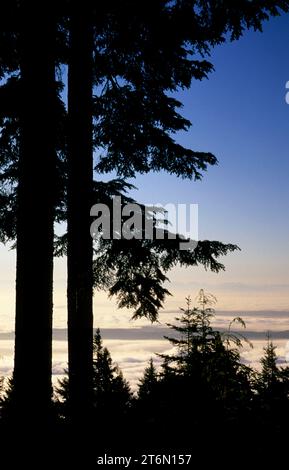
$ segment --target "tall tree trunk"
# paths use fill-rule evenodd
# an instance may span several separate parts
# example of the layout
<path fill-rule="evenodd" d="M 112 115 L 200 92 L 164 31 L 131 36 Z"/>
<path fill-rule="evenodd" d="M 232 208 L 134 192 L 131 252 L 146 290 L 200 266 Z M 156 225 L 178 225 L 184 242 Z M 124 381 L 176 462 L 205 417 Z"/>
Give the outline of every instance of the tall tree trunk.
<path fill-rule="evenodd" d="M 67 290 L 68 300 L 69 386 L 71 413 L 74 420 L 87 420 L 91 409 L 92 399 L 93 322 L 92 303 L 92 240 L 90 234 L 90 212 L 93 174 L 92 125 L 92 32 L 89 2 L 71 1 L 70 32 L 70 56 L 68 76 L 69 149 L 68 166 L 68 286 Z"/>
<path fill-rule="evenodd" d="M 14 392 L 16 412 L 19 419 L 26 418 L 42 422 L 49 416 L 52 392 L 51 378 L 52 360 L 52 326 L 53 256 L 54 186 L 56 161 L 55 146 L 55 117 L 54 113 L 55 93 L 55 71 L 54 52 L 55 30 L 52 2 L 22 1 L 20 46 L 21 50 L 21 84 L 20 122 L 21 134 L 19 172 L 17 232 L 16 301 Z"/>

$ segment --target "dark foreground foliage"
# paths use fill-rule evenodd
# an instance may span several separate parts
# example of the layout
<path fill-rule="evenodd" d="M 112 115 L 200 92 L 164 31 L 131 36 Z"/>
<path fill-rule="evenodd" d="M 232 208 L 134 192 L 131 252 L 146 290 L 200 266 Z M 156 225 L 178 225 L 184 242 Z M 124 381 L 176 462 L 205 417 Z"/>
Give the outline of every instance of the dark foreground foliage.
<path fill-rule="evenodd" d="M 2 459 L 9 458 L 10 463 L 16 463 L 20 457 L 24 461 L 39 465 L 43 462 L 67 464 L 81 463 L 86 469 L 88 465 L 100 465 L 98 458 L 117 456 L 133 457 L 129 468 L 140 466 L 143 454 L 169 456 L 187 454 L 193 455 L 188 466 L 195 467 L 201 458 L 207 463 L 232 468 L 232 459 L 239 463 L 261 464 L 267 460 L 278 446 L 279 452 L 275 458 L 281 458 L 283 446 L 286 442 L 286 432 L 289 415 L 289 368 L 278 368 L 275 348 L 269 337 L 261 362 L 261 370 L 257 371 L 243 364 L 239 353 L 243 338 L 238 334 L 232 332 L 231 323 L 227 332 L 216 331 L 212 326 L 214 297 L 200 290 L 197 307 L 192 307 L 190 298 L 174 325 L 168 325 L 174 332 L 174 336 L 167 338 L 174 347 L 172 355 L 161 355 L 161 367 L 157 369 L 152 358 L 139 382 L 137 394 L 133 395 L 119 368 L 113 363 L 108 349 L 103 346 L 100 331 L 96 331 L 94 342 L 94 411 L 89 422 L 72 422 L 70 418 L 69 401 L 69 385 L 67 377 L 62 378 L 57 387 L 53 415 L 49 423 L 39 423 L 38 429 L 29 429 L 29 422 L 15 428 L 9 412 L 9 405 L 13 399 L 13 380 L 9 382 L 5 393 L 3 380 L 0 381 L 2 418 L 0 427 L 1 433 L 1 447 L 6 449 Z M 14 448 L 16 443 L 20 453 L 9 451 L 9 447 Z M 31 393 L 37 393 L 37 384 L 33 384 Z M 154 461 L 155 457 L 150 457 L 147 462 Z"/>

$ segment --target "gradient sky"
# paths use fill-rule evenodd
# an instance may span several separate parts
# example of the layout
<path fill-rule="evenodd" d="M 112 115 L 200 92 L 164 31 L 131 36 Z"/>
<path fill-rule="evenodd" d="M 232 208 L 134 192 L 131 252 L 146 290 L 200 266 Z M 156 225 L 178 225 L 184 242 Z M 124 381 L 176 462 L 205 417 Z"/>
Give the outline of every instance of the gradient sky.
<path fill-rule="evenodd" d="M 176 311 L 183 303 L 184 297 L 191 293 L 193 298 L 202 287 L 218 296 L 218 307 L 222 310 L 249 312 L 264 310 L 289 312 L 289 106 L 285 101 L 286 90 L 285 85 L 289 78 L 289 15 L 284 15 L 265 24 L 263 33 L 247 32 L 240 41 L 220 46 L 213 51 L 211 59 L 216 69 L 206 81 L 194 83 L 189 91 L 179 93 L 178 98 L 184 103 L 183 114 L 192 121 L 193 125 L 189 132 L 180 134 L 177 139 L 183 144 L 195 150 L 210 151 L 218 157 L 219 165 L 208 170 L 201 182 L 184 181 L 162 173 L 138 177 L 134 183 L 140 189 L 132 195 L 138 200 L 145 203 L 197 203 L 199 207 L 199 238 L 237 243 L 243 251 L 225 257 L 226 272 L 218 274 L 207 273 L 202 269 L 175 269 L 170 275 L 171 282 L 169 287 L 173 295 L 164 306 L 167 311 Z M 14 294 L 15 254 L 10 252 L 7 247 L 0 247 L 0 331 L 11 330 L 14 320 Z M 102 326 L 124 326 L 128 324 L 129 313 L 116 310 L 114 302 L 108 302 L 104 293 L 96 293 L 94 300 L 96 317 L 95 324 Z M 66 322 L 65 311 L 65 260 L 57 260 L 55 271 L 55 326 L 64 327 Z M 267 329 L 266 318 L 256 316 L 254 328 Z M 37 232 L 37 217 L 31 230 L 32 234 Z M 286 328 L 286 317 L 282 324 Z"/>
<path fill-rule="evenodd" d="M 289 16 L 285 15 L 266 24 L 263 33 L 248 32 L 240 41 L 218 47 L 214 51 L 211 58 L 216 70 L 207 81 L 194 83 L 190 91 L 178 94 L 184 104 L 184 115 L 194 123 L 189 133 L 181 135 L 181 142 L 196 150 L 212 151 L 220 161 L 218 167 L 210 168 L 201 182 L 195 183 L 179 180 L 173 177 L 156 175 L 138 178 L 138 197 L 143 200 L 160 200 L 164 202 L 191 202 L 199 204 L 199 237 L 237 243 L 243 252 L 230 255 L 224 260 L 227 268 L 226 274 L 203 274 L 202 270 L 178 271 L 171 279 L 175 281 L 173 291 L 177 290 L 179 285 L 188 292 L 195 289 L 196 283 L 215 291 L 223 308 L 250 309 L 289 309 L 289 190 L 288 180 L 289 170 L 289 107 L 285 101 L 285 85 L 289 77 Z"/>

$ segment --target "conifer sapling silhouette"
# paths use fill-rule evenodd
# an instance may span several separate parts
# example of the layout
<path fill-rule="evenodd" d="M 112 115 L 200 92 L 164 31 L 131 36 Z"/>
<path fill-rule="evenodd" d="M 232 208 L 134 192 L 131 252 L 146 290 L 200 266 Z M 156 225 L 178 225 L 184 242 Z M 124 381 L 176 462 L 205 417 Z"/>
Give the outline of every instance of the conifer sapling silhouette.
<path fill-rule="evenodd" d="M 138 389 L 138 396 L 139 400 L 148 400 L 154 393 L 156 389 L 158 382 L 158 373 L 156 368 L 154 365 L 153 359 L 151 358 L 148 365 L 145 369 L 143 375 L 139 382 Z"/>
<path fill-rule="evenodd" d="M 263 387 L 268 392 L 272 391 L 277 382 L 280 377 L 279 370 L 277 363 L 276 347 L 270 338 L 269 332 L 267 338 L 267 345 L 263 348 L 264 354 L 260 361 L 261 365 L 262 365 L 261 376 L 260 376 Z"/>
<path fill-rule="evenodd" d="M 94 336 L 93 351 L 93 401 L 92 420 L 94 418 L 102 424 L 109 422 L 110 419 L 115 422 L 127 413 L 131 405 L 132 395 L 129 384 L 123 376 L 122 372 L 118 366 L 113 363 L 110 353 L 105 346 L 104 348 L 99 328 L 97 329 Z M 61 415 L 70 418 L 69 382 L 67 375 L 59 380 L 56 392 L 60 399 L 57 404 Z"/>

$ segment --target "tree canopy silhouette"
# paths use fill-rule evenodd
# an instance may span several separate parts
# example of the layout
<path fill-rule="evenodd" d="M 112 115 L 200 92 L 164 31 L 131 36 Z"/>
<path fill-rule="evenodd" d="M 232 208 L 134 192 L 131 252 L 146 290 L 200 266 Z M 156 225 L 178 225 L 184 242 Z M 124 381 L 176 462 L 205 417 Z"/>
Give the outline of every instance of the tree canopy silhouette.
<path fill-rule="evenodd" d="M 260 2 L 243 0 L 237 6 L 228 1 L 152 0 L 138 3 L 128 0 L 110 0 L 99 4 L 67 1 L 46 4 L 45 15 L 40 12 L 38 2 L 4 2 L 1 6 L 0 76 L 8 82 L 1 87 L 1 146 L 1 215 L 1 240 L 17 238 L 16 331 L 15 354 L 15 393 L 24 407 L 26 362 L 32 353 L 32 338 L 38 337 L 38 359 L 42 388 L 39 392 L 39 408 L 46 409 L 51 393 L 51 329 L 52 307 L 53 221 L 58 218 L 53 187 L 62 198 L 68 196 L 66 202 L 58 201 L 60 209 L 68 200 L 68 267 L 69 355 L 76 410 L 92 400 L 92 248 L 89 236 L 89 210 L 93 197 L 93 165 L 96 172 L 116 171 L 119 177 L 131 177 L 137 174 L 163 170 L 181 177 L 199 180 L 208 166 L 218 163 L 216 157 L 207 151 L 199 152 L 181 146 L 172 135 L 188 128 L 190 124 L 178 111 L 182 104 L 170 95 L 181 88 L 188 88 L 193 80 L 206 78 L 213 66 L 205 58 L 213 47 L 225 41 L 238 39 L 247 28 L 261 29 L 263 21 L 288 9 L 289 2 L 282 0 Z M 150 270 L 147 262 L 143 271 L 134 263 L 132 270 L 121 268 L 121 257 L 125 254 L 131 263 L 130 250 L 116 243 L 111 248 L 120 247 L 114 262 L 110 257 L 110 270 L 121 279 L 109 286 L 110 293 L 120 296 L 120 305 L 136 308 L 136 316 L 146 315 L 154 319 L 167 291 L 159 287 L 165 278 L 162 272 L 178 262 L 184 265 L 202 264 L 216 271 L 222 267 L 215 258 L 237 248 L 231 245 L 205 241 L 199 244 L 195 253 L 181 253 L 173 242 L 162 248 L 154 241 L 149 247 L 136 242 L 134 254 L 140 247 L 144 256 L 150 251 L 155 259 Z M 63 145 L 67 153 L 66 196 L 57 176 L 57 168 L 63 168 L 57 145 L 55 98 L 56 91 L 55 66 L 60 70 L 62 65 L 68 65 L 68 111 L 66 123 L 60 127 L 67 139 Z M 43 235 L 34 237 L 31 251 L 31 229 L 34 225 L 35 213 L 39 213 L 38 230 Z M 19 76 L 18 91 L 11 100 L 11 88 L 16 85 Z M 83 223 L 81 227 L 76 224 L 79 217 Z M 38 166 L 40 152 L 42 165 Z M 37 285 L 30 282 L 33 276 Z M 14 189 L 17 183 L 17 199 Z M 93 164 L 93 149 L 96 157 Z M 95 264 L 95 274 L 99 265 Z"/>

